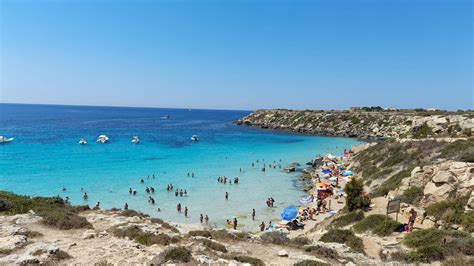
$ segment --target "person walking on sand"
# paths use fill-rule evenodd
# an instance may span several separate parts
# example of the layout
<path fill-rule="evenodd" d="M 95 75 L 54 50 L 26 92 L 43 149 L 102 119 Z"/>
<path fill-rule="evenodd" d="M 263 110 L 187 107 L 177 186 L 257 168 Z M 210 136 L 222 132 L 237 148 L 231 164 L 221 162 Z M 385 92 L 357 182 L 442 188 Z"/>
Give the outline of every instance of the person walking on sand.
<path fill-rule="evenodd" d="M 238 223 L 236 218 L 234 218 L 233 225 L 233 229 L 236 230 L 237 230 L 237 223 Z"/>
<path fill-rule="evenodd" d="M 252 220 L 256 220 L 255 219 L 256 212 L 254 208 L 252 211 Z"/>
<path fill-rule="evenodd" d="M 225 198 L 227 201 L 229 197 L 229 193 L 227 191 L 225 194 Z"/>

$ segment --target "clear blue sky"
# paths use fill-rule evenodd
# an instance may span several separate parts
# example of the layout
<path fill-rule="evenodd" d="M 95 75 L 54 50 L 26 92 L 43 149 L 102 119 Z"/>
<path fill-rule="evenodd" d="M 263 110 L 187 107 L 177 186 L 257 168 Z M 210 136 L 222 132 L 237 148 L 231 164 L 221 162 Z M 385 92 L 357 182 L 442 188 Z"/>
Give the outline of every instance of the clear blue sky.
<path fill-rule="evenodd" d="M 1 42 L 1 102 L 170 107 L 235 109 L 278 108 L 315 109 L 339 109 L 354 106 L 381 105 L 387 107 L 435 107 L 447 109 L 474 108 L 473 83 L 473 1 L 450 0 L 442 1 L 401 0 L 395 1 L 344 1 L 338 0 L 316 1 L 142 1 L 0 0 Z"/>

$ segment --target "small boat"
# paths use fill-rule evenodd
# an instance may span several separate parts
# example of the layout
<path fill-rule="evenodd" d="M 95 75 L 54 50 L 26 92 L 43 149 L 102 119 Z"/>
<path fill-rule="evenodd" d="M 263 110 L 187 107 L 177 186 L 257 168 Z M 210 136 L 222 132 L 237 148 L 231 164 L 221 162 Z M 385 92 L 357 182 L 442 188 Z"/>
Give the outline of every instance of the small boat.
<path fill-rule="evenodd" d="M 86 145 L 87 143 L 87 141 L 83 138 L 81 138 L 79 142 L 80 145 Z"/>
<path fill-rule="evenodd" d="M 199 141 L 199 140 L 197 135 L 193 135 L 191 138 L 192 141 Z"/>
<path fill-rule="evenodd" d="M 99 143 L 103 144 L 108 142 L 109 140 L 109 138 L 105 135 L 100 135 L 96 141 L 98 143 Z"/>
<path fill-rule="evenodd" d="M 160 118 L 164 119 L 169 119 L 170 117 L 170 115 L 165 115 Z"/>
<path fill-rule="evenodd" d="M 0 136 L 0 142 L 1 144 L 8 143 L 14 140 L 14 138 L 7 138 L 3 136 Z"/>
<path fill-rule="evenodd" d="M 138 144 L 140 141 L 138 137 L 139 136 L 133 136 L 131 142 L 134 144 Z"/>

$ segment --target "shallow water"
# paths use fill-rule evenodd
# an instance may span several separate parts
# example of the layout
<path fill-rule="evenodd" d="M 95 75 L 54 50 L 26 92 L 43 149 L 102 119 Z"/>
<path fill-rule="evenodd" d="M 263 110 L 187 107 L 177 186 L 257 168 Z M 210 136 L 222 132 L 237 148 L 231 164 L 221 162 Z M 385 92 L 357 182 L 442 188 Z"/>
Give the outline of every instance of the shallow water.
<path fill-rule="evenodd" d="M 248 111 L 233 111 L 99 107 L 29 105 L 0 104 L 0 135 L 16 138 L 12 143 L 0 145 L 0 190 L 6 190 L 21 194 L 48 196 L 58 195 L 70 198 L 72 203 L 94 205 L 98 200 L 104 208 L 122 207 L 126 201 L 131 209 L 139 210 L 164 219 L 185 223 L 199 223 L 199 214 L 209 214 L 211 224 L 223 227 L 226 219 L 237 217 L 246 230 L 255 230 L 260 222 L 278 218 L 282 209 L 289 205 L 298 205 L 298 199 L 305 195 L 301 189 L 304 184 L 297 178 L 298 173 L 285 174 L 279 168 L 260 171 L 264 159 L 267 164 L 276 162 L 284 167 L 296 161 L 303 166 L 317 154 L 332 153 L 341 154 L 342 150 L 358 143 L 355 139 L 295 135 L 234 125 L 232 121 L 247 115 Z M 180 189 L 185 189 L 189 192 L 187 197 L 175 197 L 174 193 L 165 191 L 169 183 Z M 217 177 L 222 175 L 232 178 L 238 176 L 240 180 L 239 184 L 222 184 L 217 182 Z M 157 205 L 149 205 L 147 195 L 144 190 L 146 186 L 152 186 L 157 190 L 153 195 Z M 189 208 L 189 218 L 177 213 L 175 205 L 179 202 Z M 95 140 L 99 134 L 109 135 L 110 143 L 98 145 Z M 276 198 L 276 208 L 268 208 L 265 203 L 268 197 Z M 139 135 L 141 142 L 137 146 L 130 143 L 132 135 Z M 254 223 L 250 218 L 252 208 L 256 208 L 257 218 Z M 80 137 L 87 138 L 89 145 L 78 145 Z M 83 201 L 81 187 L 89 194 L 89 200 Z M 138 191 L 138 196 L 132 196 L 127 192 L 130 187 Z M 193 142 L 189 139 L 194 134 L 199 136 L 200 142 Z M 261 161 L 253 169 L 251 163 L 257 160 Z M 230 192 L 229 200 L 225 200 L 225 192 Z M 194 171 L 195 178 L 186 175 Z M 163 119 L 163 115 L 170 115 L 170 119 Z M 144 184 L 139 183 L 141 178 L 145 180 Z M 68 188 L 64 193 L 62 187 Z"/>

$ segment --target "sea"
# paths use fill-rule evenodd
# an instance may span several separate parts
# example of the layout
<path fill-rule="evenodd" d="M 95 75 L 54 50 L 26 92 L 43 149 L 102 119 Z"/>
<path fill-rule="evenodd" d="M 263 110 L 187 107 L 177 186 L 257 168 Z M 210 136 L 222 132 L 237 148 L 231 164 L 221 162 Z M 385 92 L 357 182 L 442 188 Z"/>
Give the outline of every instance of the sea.
<path fill-rule="evenodd" d="M 101 208 L 123 208 L 125 202 L 132 209 L 172 222 L 198 224 L 200 215 L 208 215 L 210 225 L 224 229 L 227 220 L 237 217 L 242 230 L 257 231 L 259 223 L 278 220 L 283 209 L 291 205 L 300 206 L 299 199 L 306 196 L 303 189 L 306 184 L 299 177 L 306 164 L 320 154 L 342 154 L 343 149 L 362 143 L 357 139 L 334 137 L 309 136 L 236 125 L 232 123 L 252 111 L 110 107 L 46 105 L 0 104 L 0 135 L 15 138 L 11 143 L 0 144 L 0 190 L 31 196 L 52 196 L 69 197 L 72 204 L 93 206 L 99 201 Z M 187 195 L 181 197 L 167 191 L 168 184 L 187 191 Z M 295 162 L 302 165 L 295 173 L 284 173 L 283 168 Z M 219 183 L 218 176 L 225 176 L 229 179 L 239 178 L 239 184 Z M 175 210 L 178 202 L 189 210 L 188 218 Z M 96 143 L 96 139 L 103 134 L 109 136 L 109 142 L 104 144 Z M 266 202 L 269 197 L 276 199 L 274 207 L 267 207 Z M 132 136 L 139 136 L 140 144 L 131 144 Z M 155 187 L 155 193 L 149 194 L 145 192 L 145 187 Z M 88 145 L 78 145 L 81 138 L 87 139 Z M 251 220 L 252 208 L 256 210 L 256 221 Z M 156 200 L 154 206 L 147 201 L 150 195 Z M 200 141 L 191 141 L 191 135 L 197 135 Z M 129 195 L 129 188 L 137 191 L 137 195 Z M 82 196 L 85 191 L 89 196 L 86 201 Z M 229 199 L 225 199 L 225 192 L 229 192 Z M 261 171 L 264 163 L 267 171 Z"/>

